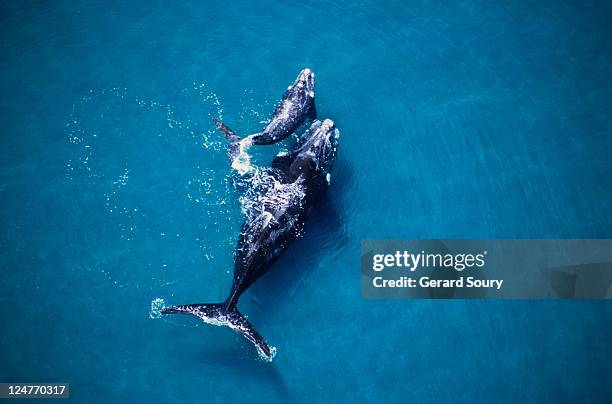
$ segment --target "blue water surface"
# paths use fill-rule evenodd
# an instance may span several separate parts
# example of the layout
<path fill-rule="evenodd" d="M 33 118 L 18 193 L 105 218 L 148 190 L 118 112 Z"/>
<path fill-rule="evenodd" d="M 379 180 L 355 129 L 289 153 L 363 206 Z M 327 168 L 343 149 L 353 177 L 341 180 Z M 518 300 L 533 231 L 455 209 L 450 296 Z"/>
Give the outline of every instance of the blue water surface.
<path fill-rule="evenodd" d="M 606 301 L 363 301 L 359 289 L 359 241 L 368 238 L 612 238 L 612 28 L 612 3 L 604 1 L 484 1 L 236 1 L 232 2 L 182 1 L 79 2 L 7 1 L 0 3 L 0 127 L 2 131 L 0 242 L 0 381 L 70 382 L 72 400 L 80 402 L 357 402 L 362 401 L 611 402 L 612 309 Z M 231 284 L 232 254 L 242 220 L 238 192 L 233 185 L 223 140 L 210 121 L 221 117 L 242 134 L 257 132 L 287 85 L 307 65 L 316 72 L 319 118 L 332 118 L 341 130 L 340 151 L 328 194 L 313 213 L 303 238 L 293 244 L 278 264 L 241 299 L 240 308 L 279 352 L 272 364 L 262 362 L 251 344 L 233 332 L 181 316 L 158 318 L 151 306 L 224 300 Z M 282 144 L 254 151 L 256 163 L 265 165 Z"/>

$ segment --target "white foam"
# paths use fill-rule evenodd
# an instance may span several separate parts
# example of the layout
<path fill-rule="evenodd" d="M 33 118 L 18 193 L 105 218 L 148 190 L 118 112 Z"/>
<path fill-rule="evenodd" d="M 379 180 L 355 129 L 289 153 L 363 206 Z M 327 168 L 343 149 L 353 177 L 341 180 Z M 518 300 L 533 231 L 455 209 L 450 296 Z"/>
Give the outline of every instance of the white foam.
<path fill-rule="evenodd" d="M 239 142 L 239 154 L 232 162 L 232 167 L 239 172 L 239 174 L 243 175 L 254 170 L 254 168 L 251 163 L 251 156 L 246 152 L 252 143 L 252 139 L 248 137 Z"/>
<path fill-rule="evenodd" d="M 266 356 L 262 349 L 258 346 L 256 345 L 259 357 L 263 360 L 267 362 L 271 363 L 276 355 L 277 351 L 276 347 L 270 346 L 269 345 L 270 351 L 270 357 Z"/>
<path fill-rule="evenodd" d="M 156 298 L 151 301 L 151 307 L 149 315 L 150 318 L 153 319 L 161 318 L 162 316 L 161 312 L 163 309 L 165 305 L 165 303 L 164 299 L 160 298 Z"/>
<path fill-rule="evenodd" d="M 207 324 L 217 326 L 228 326 L 233 329 L 236 328 L 231 326 L 233 325 L 224 318 L 226 317 L 221 316 L 218 318 L 209 317 L 201 316 L 203 317 L 199 317 Z"/>

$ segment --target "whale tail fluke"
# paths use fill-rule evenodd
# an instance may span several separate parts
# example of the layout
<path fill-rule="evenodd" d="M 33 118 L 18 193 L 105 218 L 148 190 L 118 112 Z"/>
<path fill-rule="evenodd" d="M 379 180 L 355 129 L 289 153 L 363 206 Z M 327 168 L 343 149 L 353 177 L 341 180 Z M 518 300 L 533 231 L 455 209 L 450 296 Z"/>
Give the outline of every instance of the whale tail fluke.
<path fill-rule="evenodd" d="M 164 308 L 161 312 L 163 314 L 189 314 L 200 318 L 206 323 L 219 326 L 227 326 L 239 333 L 254 344 L 261 358 L 271 363 L 276 353 L 276 348 L 269 346 L 262 337 L 247 319 L 240 313 L 235 305 L 226 308 L 226 303 L 206 303 L 204 304 L 189 304 Z"/>
<path fill-rule="evenodd" d="M 252 137 L 256 135 L 256 134 L 243 138 L 239 136 L 230 128 L 218 119 L 214 119 L 213 122 L 229 142 L 228 149 L 228 153 L 232 166 L 242 173 L 249 172 L 252 168 L 250 162 L 250 157 L 246 151 L 246 150 L 253 142 Z"/>
<path fill-rule="evenodd" d="M 240 142 L 242 138 L 226 125 L 218 119 L 213 119 L 213 122 L 222 133 L 229 142 L 228 149 L 228 154 L 232 165 L 239 156 L 241 152 L 240 147 Z"/>
<path fill-rule="evenodd" d="M 218 119 L 213 119 L 214 123 L 217 127 L 223 134 L 230 143 L 235 143 L 240 141 L 241 137 L 237 135 L 234 131 Z"/>

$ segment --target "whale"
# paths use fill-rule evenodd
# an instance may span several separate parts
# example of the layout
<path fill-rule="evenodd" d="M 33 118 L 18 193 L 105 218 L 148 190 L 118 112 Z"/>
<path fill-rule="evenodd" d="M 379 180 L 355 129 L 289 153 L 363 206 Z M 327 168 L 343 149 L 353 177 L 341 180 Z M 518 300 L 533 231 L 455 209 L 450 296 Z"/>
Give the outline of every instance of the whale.
<path fill-rule="evenodd" d="M 255 345 L 260 357 L 271 363 L 277 349 L 270 346 L 262 336 L 238 309 L 237 304 L 242 294 L 246 291 L 263 275 L 269 271 L 291 242 L 298 238 L 301 234 L 309 212 L 329 186 L 332 167 L 337 156 L 340 133 L 331 119 L 321 121 L 315 120 L 299 138 L 290 150 L 278 153 L 273 159 L 270 167 L 259 168 L 252 174 L 256 192 L 256 197 L 246 212 L 245 219 L 240 231 L 234 254 L 234 264 L 232 285 L 227 298 L 224 302 L 188 304 L 163 308 L 161 314 L 185 314 L 195 316 L 212 325 L 226 326 L 242 335 Z"/>
<path fill-rule="evenodd" d="M 271 117 L 262 131 L 243 137 L 239 136 L 227 125 L 217 118 L 213 120 L 217 127 L 230 142 L 230 160 L 236 155 L 240 148 L 239 142 L 257 145 L 269 145 L 283 140 L 296 131 L 307 119 L 314 120 L 318 114 L 315 103 L 315 76 L 311 69 L 305 68 L 299 74 L 293 84 L 289 86 L 277 104 Z"/>

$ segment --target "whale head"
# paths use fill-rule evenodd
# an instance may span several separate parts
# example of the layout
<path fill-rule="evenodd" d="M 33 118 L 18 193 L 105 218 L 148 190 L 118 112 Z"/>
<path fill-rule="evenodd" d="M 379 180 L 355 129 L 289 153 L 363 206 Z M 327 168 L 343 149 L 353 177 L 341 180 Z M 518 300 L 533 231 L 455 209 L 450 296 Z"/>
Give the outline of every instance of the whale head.
<path fill-rule="evenodd" d="M 306 180 L 326 180 L 329 184 L 330 173 L 337 156 L 339 132 L 334 123 L 331 119 L 326 119 L 322 122 L 317 120 L 313 122 L 310 128 L 301 136 L 296 145 L 292 154 L 295 156 L 289 170 L 296 177 L 301 175 Z"/>
<path fill-rule="evenodd" d="M 315 82 L 315 78 L 314 74 L 311 69 L 305 67 L 299 74 L 294 83 L 290 88 L 295 92 L 309 96 L 310 98 L 314 98 Z"/>

